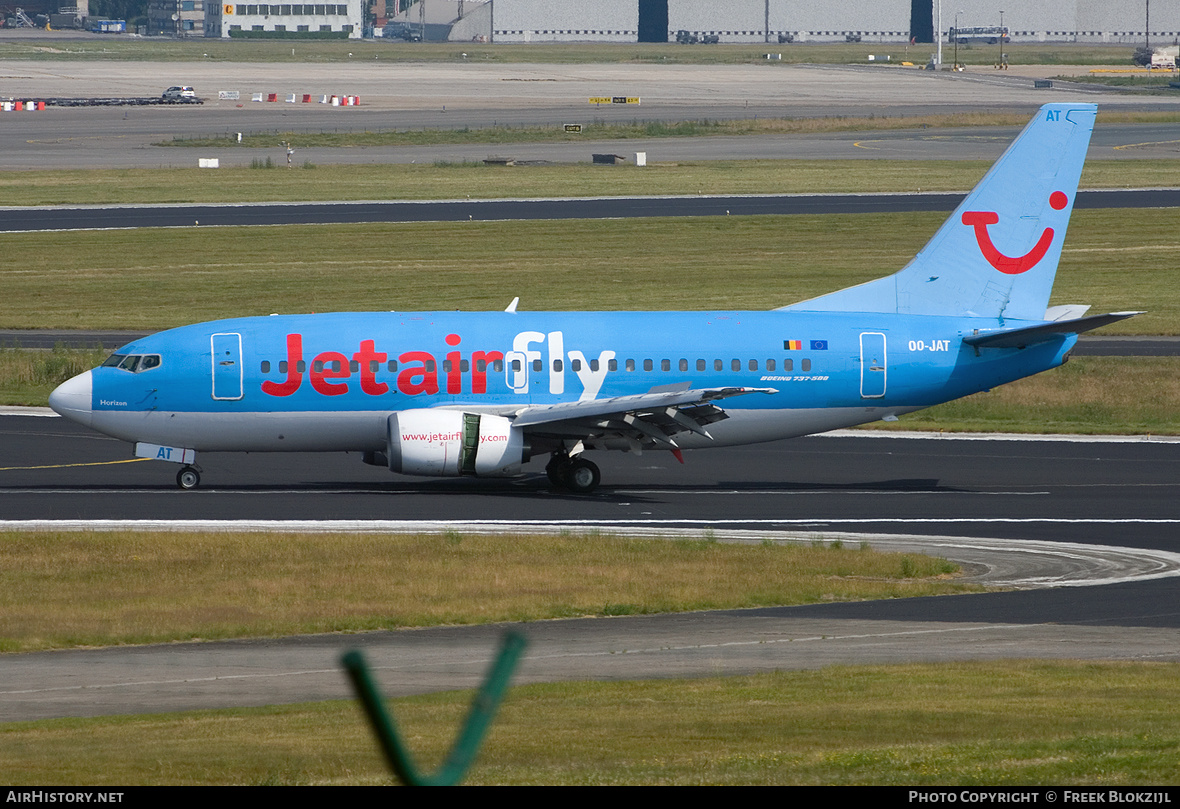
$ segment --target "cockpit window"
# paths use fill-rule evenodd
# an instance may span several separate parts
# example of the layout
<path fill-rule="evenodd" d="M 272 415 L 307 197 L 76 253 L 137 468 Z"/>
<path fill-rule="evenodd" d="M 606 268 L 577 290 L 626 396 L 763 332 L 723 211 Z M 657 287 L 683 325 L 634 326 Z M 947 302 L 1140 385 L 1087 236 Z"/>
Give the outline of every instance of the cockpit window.
<path fill-rule="evenodd" d="M 133 373 L 139 373 L 157 367 L 161 364 L 161 357 L 157 355 L 129 355 L 113 354 L 103 363 L 103 367 L 117 367 Z"/>

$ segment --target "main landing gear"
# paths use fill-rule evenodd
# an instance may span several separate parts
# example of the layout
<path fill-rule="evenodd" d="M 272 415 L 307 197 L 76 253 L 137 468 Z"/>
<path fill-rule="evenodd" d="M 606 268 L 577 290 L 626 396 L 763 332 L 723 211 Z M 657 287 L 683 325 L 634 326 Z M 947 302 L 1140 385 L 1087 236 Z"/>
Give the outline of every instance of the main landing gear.
<path fill-rule="evenodd" d="M 183 490 L 189 490 L 197 488 L 200 483 L 200 473 L 198 469 L 192 466 L 186 465 L 177 473 L 176 480 L 178 487 Z"/>
<path fill-rule="evenodd" d="M 546 473 L 550 481 L 555 487 L 567 489 L 578 494 L 587 494 L 593 491 L 599 485 L 601 478 L 600 471 L 596 464 L 579 456 L 571 458 L 563 453 L 554 453 L 546 468 Z"/>

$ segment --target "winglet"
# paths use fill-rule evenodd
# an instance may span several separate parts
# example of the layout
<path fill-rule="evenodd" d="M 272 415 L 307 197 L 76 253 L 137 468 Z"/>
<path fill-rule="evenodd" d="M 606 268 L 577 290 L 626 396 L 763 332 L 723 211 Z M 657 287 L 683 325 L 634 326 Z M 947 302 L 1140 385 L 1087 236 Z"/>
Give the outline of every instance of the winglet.
<path fill-rule="evenodd" d="M 507 313 L 516 313 L 518 304 L 520 299 L 518 296 L 513 298 L 511 302 L 504 311 Z"/>

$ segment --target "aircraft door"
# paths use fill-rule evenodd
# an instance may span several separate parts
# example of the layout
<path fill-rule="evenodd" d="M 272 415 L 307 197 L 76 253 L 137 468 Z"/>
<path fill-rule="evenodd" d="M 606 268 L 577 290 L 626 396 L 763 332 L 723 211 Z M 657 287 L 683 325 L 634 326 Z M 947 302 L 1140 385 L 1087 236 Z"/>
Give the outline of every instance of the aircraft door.
<path fill-rule="evenodd" d="M 237 333 L 219 333 L 211 335 L 212 377 L 212 399 L 217 400 L 239 400 L 243 398 L 243 373 L 241 335 Z"/>
<path fill-rule="evenodd" d="M 529 385 L 528 360 L 527 353 L 520 351 L 509 351 L 505 357 L 505 371 L 507 384 L 516 394 L 527 394 Z"/>
<path fill-rule="evenodd" d="M 886 392 L 887 372 L 886 341 L 884 333 L 867 332 L 860 335 L 860 348 L 861 378 L 860 392 L 862 398 L 883 398 Z"/>

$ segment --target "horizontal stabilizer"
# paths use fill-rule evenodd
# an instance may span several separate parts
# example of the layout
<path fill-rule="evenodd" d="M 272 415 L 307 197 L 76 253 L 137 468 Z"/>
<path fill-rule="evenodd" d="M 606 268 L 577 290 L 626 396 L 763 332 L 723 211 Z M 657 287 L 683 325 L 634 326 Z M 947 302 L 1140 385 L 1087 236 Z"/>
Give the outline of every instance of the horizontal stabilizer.
<path fill-rule="evenodd" d="M 1078 334 L 1135 316 L 1143 312 L 1119 312 L 1048 323 L 1020 328 L 985 332 L 964 338 L 963 343 L 978 348 L 1020 348 L 1074 334 Z"/>

